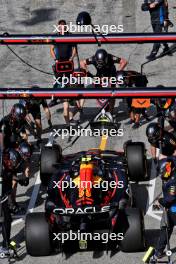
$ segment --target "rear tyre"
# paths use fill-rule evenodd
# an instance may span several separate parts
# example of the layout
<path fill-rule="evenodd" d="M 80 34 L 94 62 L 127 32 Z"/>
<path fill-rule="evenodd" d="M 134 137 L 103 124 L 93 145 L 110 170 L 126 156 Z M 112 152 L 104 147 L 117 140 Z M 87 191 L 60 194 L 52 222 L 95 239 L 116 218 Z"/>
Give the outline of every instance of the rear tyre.
<path fill-rule="evenodd" d="M 127 144 L 125 152 L 126 154 L 127 163 L 128 173 L 129 179 L 136 182 L 146 180 L 147 176 L 146 169 L 146 162 L 145 151 L 145 147 L 144 143 L 140 142 L 131 142 Z"/>
<path fill-rule="evenodd" d="M 47 186 L 49 182 L 49 180 L 52 174 L 54 174 L 56 171 L 56 167 L 54 167 L 54 163 L 55 164 L 59 163 L 62 157 L 62 150 L 60 146 L 59 145 L 55 145 L 51 148 L 47 147 L 43 148 L 41 153 L 40 168 L 40 175 L 41 183 L 45 186 Z"/>
<path fill-rule="evenodd" d="M 44 213 L 29 213 L 31 214 L 27 214 L 26 218 L 25 227 L 26 248 L 28 254 L 32 256 L 46 256 L 50 255 L 51 251 L 50 234 L 49 229 L 49 225 L 46 220 L 45 215 Z"/>
<path fill-rule="evenodd" d="M 144 231 L 144 225 L 143 216 L 141 212 L 138 208 L 127 208 L 125 211 L 127 221 L 127 225 L 128 225 L 124 235 L 124 237 L 120 245 L 121 250 L 125 252 L 138 252 L 144 250 L 145 246 Z"/>

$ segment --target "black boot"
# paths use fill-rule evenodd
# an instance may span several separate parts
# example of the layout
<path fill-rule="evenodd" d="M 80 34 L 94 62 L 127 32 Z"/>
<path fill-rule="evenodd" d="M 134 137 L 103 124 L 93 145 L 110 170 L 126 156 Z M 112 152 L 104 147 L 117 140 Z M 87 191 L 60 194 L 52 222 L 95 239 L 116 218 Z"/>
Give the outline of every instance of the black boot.
<path fill-rule="evenodd" d="M 147 60 L 155 60 L 157 53 L 155 52 L 151 52 L 151 54 L 147 56 L 146 57 Z"/>
<path fill-rule="evenodd" d="M 172 56 L 172 52 L 170 50 L 169 46 L 165 46 L 161 54 L 159 55 L 161 56 L 168 55 Z"/>

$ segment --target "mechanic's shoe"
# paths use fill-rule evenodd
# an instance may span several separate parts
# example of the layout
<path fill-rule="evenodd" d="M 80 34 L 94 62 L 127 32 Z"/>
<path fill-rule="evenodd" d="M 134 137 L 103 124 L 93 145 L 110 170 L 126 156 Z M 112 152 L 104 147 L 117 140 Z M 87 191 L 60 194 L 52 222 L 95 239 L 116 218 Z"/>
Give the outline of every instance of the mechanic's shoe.
<path fill-rule="evenodd" d="M 156 259 L 160 259 L 164 257 L 165 256 L 165 252 L 163 251 L 156 250 L 154 256 Z"/>
<path fill-rule="evenodd" d="M 131 119 L 124 124 L 126 125 L 130 125 L 134 123 L 134 120 L 131 120 Z"/>
<path fill-rule="evenodd" d="M 8 256 L 9 254 L 9 249 L 4 247 L 0 247 L 0 259 L 2 259 Z"/>
<path fill-rule="evenodd" d="M 155 52 L 151 52 L 151 54 L 147 56 L 146 57 L 147 60 L 154 60 L 156 57 L 157 53 Z"/>
<path fill-rule="evenodd" d="M 13 215 L 17 215 L 24 214 L 25 210 L 22 206 L 21 208 L 16 202 L 10 209 L 10 210 Z"/>
<path fill-rule="evenodd" d="M 77 120 L 71 119 L 70 121 L 70 125 L 74 125 L 72 126 L 76 125 L 74 126 L 78 125 L 79 121 Z"/>
<path fill-rule="evenodd" d="M 160 55 L 161 56 L 167 55 L 172 56 L 172 52 L 171 52 L 169 47 L 165 47 Z"/>
<path fill-rule="evenodd" d="M 168 27 L 172 27 L 170 28 L 174 27 L 174 24 L 170 21 L 172 20 L 167 20 L 168 23 Z"/>
<path fill-rule="evenodd" d="M 132 127 L 132 129 L 138 129 L 140 127 L 140 123 L 139 122 L 135 123 Z"/>
<path fill-rule="evenodd" d="M 53 126 L 51 120 L 48 120 L 49 129 L 52 129 Z"/>
<path fill-rule="evenodd" d="M 58 104 L 57 99 L 55 98 L 51 100 L 48 105 L 50 107 L 52 107 Z"/>

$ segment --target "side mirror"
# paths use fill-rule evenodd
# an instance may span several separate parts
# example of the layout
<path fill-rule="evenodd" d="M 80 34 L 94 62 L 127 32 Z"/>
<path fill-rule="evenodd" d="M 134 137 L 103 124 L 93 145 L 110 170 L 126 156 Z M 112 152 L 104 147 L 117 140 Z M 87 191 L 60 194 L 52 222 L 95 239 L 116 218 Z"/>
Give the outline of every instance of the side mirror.
<path fill-rule="evenodd" d="M 84 11 L 82 12 L 80 12 L 77 17 L 76 22 L 78 25 L 91 25 L 91 18 L 89 13 Z"/>

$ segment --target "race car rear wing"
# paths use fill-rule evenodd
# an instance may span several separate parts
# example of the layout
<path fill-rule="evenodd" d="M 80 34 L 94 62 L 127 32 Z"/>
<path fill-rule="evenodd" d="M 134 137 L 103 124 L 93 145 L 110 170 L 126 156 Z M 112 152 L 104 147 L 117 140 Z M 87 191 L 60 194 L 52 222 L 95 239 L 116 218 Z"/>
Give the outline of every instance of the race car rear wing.
<path fill-rule="evenodd" d="M 93 215 L 97 215 L 101 214 L 106 215 L 108 216 L 111 211 L 119 209 L 119 203 L 117 202 L 115 202 L 108 205 L 100 207 L 101 206 L 93 206 L 79 207 L 75 208 L 71 207 L 67 208 L 68 207 L 59 208 L 61 207 L 55 207 L 52 212 L 56 215 L 59 215 L 76 216 Z"/>

